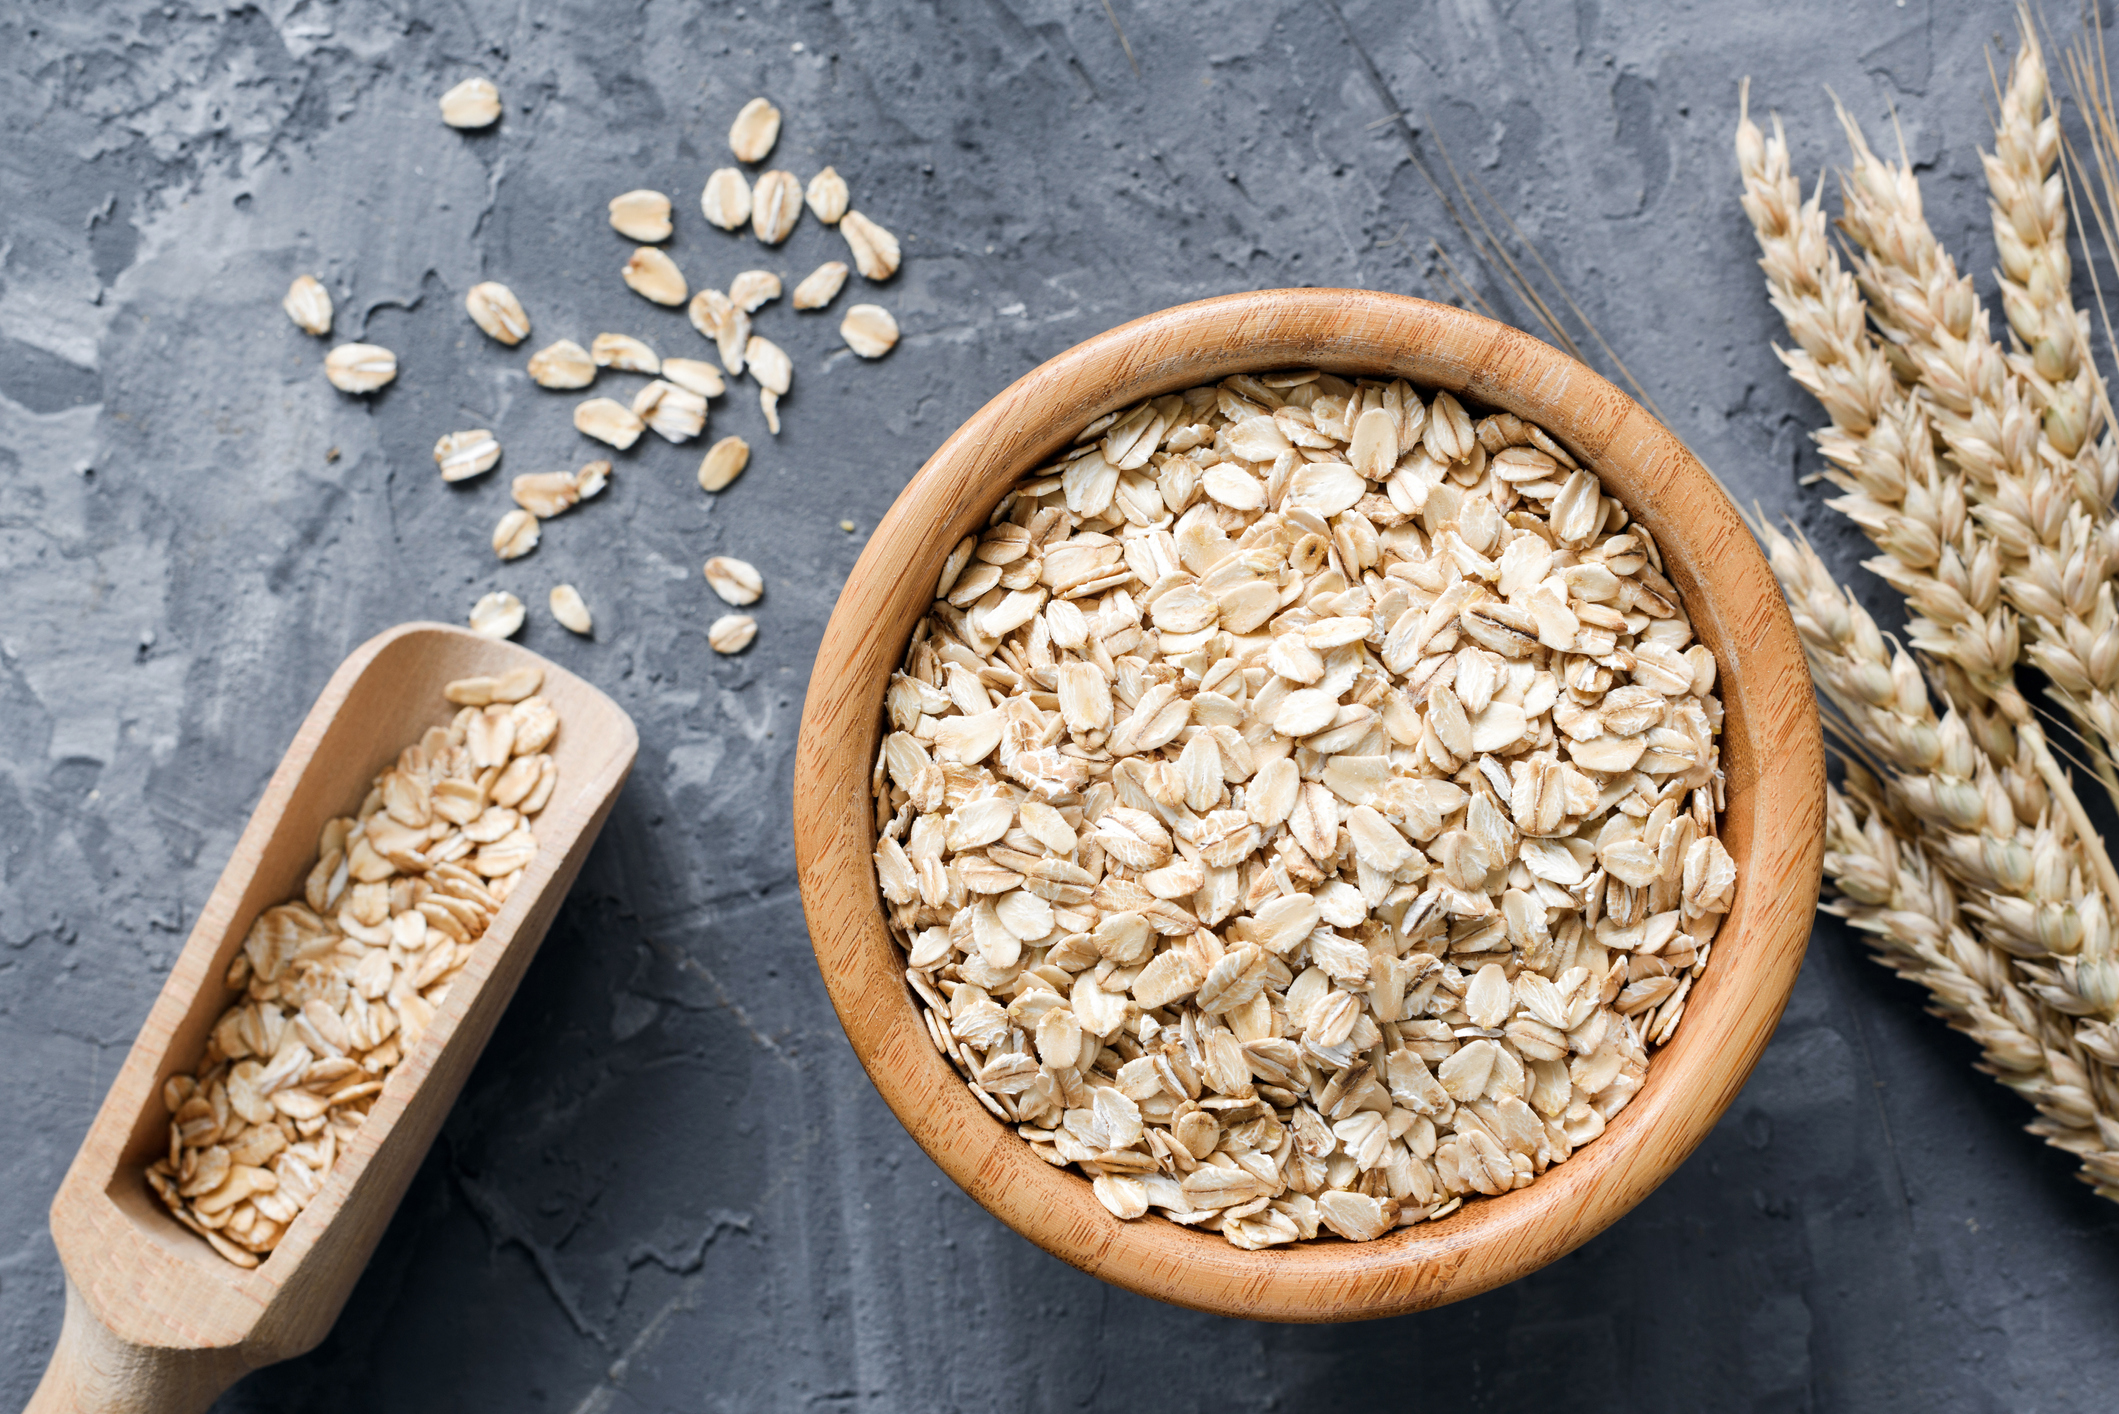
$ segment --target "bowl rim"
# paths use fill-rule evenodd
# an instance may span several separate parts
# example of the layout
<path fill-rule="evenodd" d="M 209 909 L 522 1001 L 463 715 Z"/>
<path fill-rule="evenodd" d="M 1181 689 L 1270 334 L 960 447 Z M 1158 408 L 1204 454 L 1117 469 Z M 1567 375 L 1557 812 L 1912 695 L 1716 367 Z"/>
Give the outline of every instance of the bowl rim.
<path fill-rule="evenodd" d="M 1367 290 L 1295 289 L 1232 294 L 1154 312 L 1083 341 L 1018 378 L 953 432 L 899 495 L 849 574 L 820 644 L 804 709 L 794 775 L 794 833 L 801 898 L 817 961 L 843 1029 L 876 1088 L 920 1147 L 977 1202 L 1031 1241 L 1075 1267 L 1145 1296 L 1218 1314 L 1293 1322 L 1367 1319 L 1442 1305 L 1511 1281 L 1573 1250 L 1621 1217 L 1680 1165 L 1732 1102 L 1771 1036 L 1805 954 L 1821 873 L 1825 767 L 1815 700 L 1794 625 L 1764 557 L 1720 485 L 1672 433 L 1603 377 L 1529 334 L 1453 307 Z M 869 781 L 880 733 L 882 691 L 921 615 L 943 556 L 1016 482 L 1103 413 L 1238 372 L 1303 367 L 1403 378 L 1525 416 L 1567 445 L 1655 537 L 1700 639 L 1716 653 L 1725 712 L 1726 842 L 1741 866 L 1735 900 L 1675 1037 L 1657 1052 L 1643 1087 L 1600 1137 L 1529 1186 L 1362 1244 L 1323 1239 L 1254 1253 L 1154 1216 L 1125 1223 L 1106 1213 L 1081 1175 L 1051 1167 L 977 1101 L 921 1023 L 885 920 L 870 860 L 876 833 Z"/>

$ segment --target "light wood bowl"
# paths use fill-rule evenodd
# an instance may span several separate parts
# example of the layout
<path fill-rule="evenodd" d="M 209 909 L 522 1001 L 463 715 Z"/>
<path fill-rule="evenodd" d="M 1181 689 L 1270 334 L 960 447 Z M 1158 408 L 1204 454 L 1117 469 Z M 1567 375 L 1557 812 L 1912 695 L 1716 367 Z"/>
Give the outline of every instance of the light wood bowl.
<path fill-rule="evenodd" d="M 355 650 L 326 685 L 271 779 L 52 1203 L 51 1230 L 68 1277 L 64 1327 L 29 1414 L 181 1414 L 204 1409 L 244 1372 L 311 1349 L 328 1332 L 567 893 L 633 763 L 638 736 L 628 715 L 596 687 L 525 649 L 442 624 L 413 623 L 388 631 Z M 425 1035 L 390 1075 L 370 1114 L 270 1256 L 254 1269 L 237 1268 L 172 1219 L 146 1184 L 143 1168 L 165 1149 L 170 1118 L 160 1095 L 165 1079 L 196 1064 L 219 1017 L 236 996 L 224 974 L 258 913 L 300 893 L 324 822 L 357 808 L 375 775 L 428 728 L 452 719 L 442 688 L 455 678 L 498 673 L 538 665 L 562 723 L 551 748 L 560 771 L 553 795 L 536 820 L 539 853 L 476 945 Z"/>
<path fill-rule="evenodd" d="M 805 707 L 794 778 L 795 840 L 802 899 L 820 969 L 849 1040 L 881 1094 L 924 1150 L 975 1199 L 1030 1240 L 1078 1268 L 1141 1294 L 1220 1314 L 1290 1322 L 1381 1317 L 1456 1301 L 1519 1277 L 1573 1250 L 1631 1209 L 1687 1157 L 1731 1102 L 1769 1039 L 1800 967 L 1820 879 L 1824 779 L 1819 721 L 1798 639 L 1768 566 L 1727 497 L 1678 440 L 1617 388 L 1542 342 L 1493 321 L 1415 299 L 1355 290 L 1280 290 L 1222 297 L 1157 313 L 1091 339 L 1026 374 L 977 413 L 940 448 L 901 495 L 862 553 L 823 636 Z M 1741 868 L 1734 903 L 1674 1041 L 1655 1055 L 1644 1087 L 1601 1137 L 1526 1188 L 1362 1245 L 1327 1239 L 1254 1254 L 1156 1217 L 1121 1223 L 1098 1203 L 1085 1179 L 1049 1166 L 975 1101 L 918 1019 L 872 872 L 874 831 L 869 779 L 878 744 L 884 688 L 930 598 L 943 558 L 1023 473 L 1041 465 L 1095 417 L 1145 398 L 1245 372 L 1304 367 L 1407 379 L 1531 419 L 1570 446 L 1655 536 L 1701 640 L 1717 654 L 1729 791 L 1722 838 Z"/>

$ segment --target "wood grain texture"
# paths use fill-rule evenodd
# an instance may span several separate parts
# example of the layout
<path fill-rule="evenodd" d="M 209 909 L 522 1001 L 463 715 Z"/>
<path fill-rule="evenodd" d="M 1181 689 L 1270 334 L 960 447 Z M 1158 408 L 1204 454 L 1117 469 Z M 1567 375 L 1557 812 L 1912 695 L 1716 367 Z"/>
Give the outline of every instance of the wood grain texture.
<path fill-rule="evenodd" d="M 631 768 L 638 738 L 629 716 L 596 687 L 522 648 L 445 625 L 414 623 L 388 631 L 363 645 L 334 674 L 289 745 L 51 1205 L 51 1229 L 69 1278 L 66 1326 L 31 1411 L 202 1410 L 243 1371 L 308 1350 L 327 1333 L 541 941 Z M 232 1266 L 170 1217 L 145 1184 L 142 1168 L 165 1148 L 169 1117 L 160 1096 L 164 1080 L 195 1065 L 215 1021 L 236 997 L 224 975 L 258 913 L 300 893 L 323 823 L 358 807 L 373 777 L 430 726 L 447 724 L 456 711 L 442 696 L 447 681 L 537 665 L 562 724 L 551 749 L 560 771 L 553 797 L 535 823 L 541 849 L 476 946 L 427 1033 L 389 1076 L 372 1111 L 273 1253 L 254 1270 Z"/>
<path fill-rule="evenodd" d="M 1816 706 L 1794 628 L 1764 559 L 1714 479 L 1667 430 L 1606 380 L 1529 335 L 1463 311 L 1403 297 L 1353 290 L 1284 290 L 1227 296 L 1154 314 L 1077 345 L 1016 381 L 954 433 L 906 488 L 859 558 L 824 634 L 805 707 L 794 780 L 795 842 L 802 900 L 818 964 L 851 1045 L 886 1101 L 923 1149 L 974 1198 L 1023 1235 L 1074 1266 L 1144 1295 L 1225 1315 L 1284 1321 L 1334 1321 L 1391 1315 L 1462 1299 L 1516 1278 L 1573 1250 L 1631 1209 L 1687 1157 L 1734 1098 L 1769 1039 L 1801 964 L 1820 882 L 1824 771 Z M 1527 1188 L 1363 1245 L 1327 1239 L 1254 1254 L 1154 1217 L 1125 1224 L 1108 1215 L 1080 1176 L 1050 1167 L 975 1101 L 919 1022 L 875 885 L 869 777 L 879 739 L 883 693 L 952 544 L 982 523 L 1005 490 L 1103 412 L 1234 373 L 1299 367 L 1407 379 L 1532 419 L 1568 445 L 1656 537 L 1700 637 L 1719 661 L 1729 793 L 1722 837 L 1741 868 L 1734 903 L 1675 1040 L 1655 1055 L 1644 1087 L 1601 1137 Z"/>

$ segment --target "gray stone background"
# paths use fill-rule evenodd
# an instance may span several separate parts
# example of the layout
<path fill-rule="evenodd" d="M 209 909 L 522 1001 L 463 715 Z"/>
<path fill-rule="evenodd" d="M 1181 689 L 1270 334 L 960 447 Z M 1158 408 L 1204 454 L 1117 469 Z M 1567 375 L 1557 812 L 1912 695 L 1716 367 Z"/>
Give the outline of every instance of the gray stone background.
<path fill-rule="evenodd" d="M 296 722 L 341 656 L 393 622 L 461 618 L 488 587 L 513 588 L 534 610 L 522 640 L 608 689 L 641 725 L 640 764 L 578 886 L 333 1335 L 312 1355 L 248 1378 L 222 1409 L 756 1410 L 2107 1409 L 2118 1379 L 2119 1215 L 2019 1128 L 2029 1110 L 1971 1070 L 1972 1053 L 1826 919 L 1776 1039 L 1726 1120 L 1673 1179 L 1604 1237 L 1518 1284 L 1439 1312 L 1364 1325 L 1292 1329 L 1164 1309 L 1071 1271 L 1001 1227 L 939 1175 L 877 1100 L 835 1025 L 808 951 L 787 838 L 792 747 L 813 647 L 864 535 L 945 434 L 1012 377 L 1082 338 L 1149 310 L 1236 288 L 1342 283 L 1449 298 L 1435 240 L 1516 320 L 1406 156 L 1448 150 L 1522 221 L 1683 435 L 1747 498 L 1810 527 L 1850 577 L 1864 549 L 1798 480 L 1818 415 L 1778 368 L 1730 156 L 1738 79 L 1786 116 L 1805 173 L 1836 160 L 1827 84 L 1881 137 L 1896 112 L 1941 237 L 1984 282 L 1994 260 L 1974 147 L 1989 137 L 1988 45 L 2010 41 L 2006 7 L 1856 0 L 1772 4 L 995 0 L 405 4 L 404 0 L 20 4 L 0 5 L 0 1131 L 0 1403 L 25 1400 L 58 1328 L 62 1278 L 44 1223 L 49 1198 Z M 550 525 L 535 555 L 500 566 L 485 545 L 511 474 L 584 460 L 567 399 L 529 384 L 522 356 L 547 339 L 621 329 L 699 356 L 685 321 L 626 292 L 603 202 L 644 184 L 678 199 L 673 253 L 697 287 L 760 265 L 794 279 L 842 247 L 809 217 L 777 252 L 705 227 L 695 200 L 737 106 L 763 91 L 787 111 L 774 165 L 839 168 L 861 206 L 905 238 L 906 268 L 881 293 L 906 337 L 876 366 L 837 348 L 836 316 L 761 313 L 798 368 L 777 441 L 742 384 L 712 415 L 759 446 L 750 472 L 718 499 L 693 485 L 698 450 L 644 440 L 601 499 Z M 402 376 L 370 401 L 337 395 L 276 302 L 295 272 L 318 273 L 337 297 L 340 331 L 395 348 Z M 703 558 L 745 555 L 768 577 L 757 645 L 734 660 L 707 651 Z M 532 344 L 505 352 L 466 322 L 462 291 L 483 277 L 510 283 L 536 320 Z M 491 426 L 509 449 L 499 475 L 448 487 L 428 459 L 438 433 Z M 508 105 L 497 131 L 467 137 L 437 122 L 435 97 L 474 72 L 497 79 Z M 594 642 L 570 638 L 541 609 L 559 579 L 580 584 L 598 618 Z M 2047 14 L 2063 41 L 2083 18 L 2065 2 Z"/>

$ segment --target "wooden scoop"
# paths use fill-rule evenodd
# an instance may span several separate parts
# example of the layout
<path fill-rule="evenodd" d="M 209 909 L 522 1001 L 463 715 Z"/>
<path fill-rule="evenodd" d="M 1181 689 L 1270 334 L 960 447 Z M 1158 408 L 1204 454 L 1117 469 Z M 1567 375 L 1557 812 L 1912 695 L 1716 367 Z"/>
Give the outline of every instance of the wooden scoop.
<path fill-rule="evenodd" d="M 243 1373 L 315 1347 L 331 1326 L 556 913 L 628 774 L 639 742 L 631 718 L 602 692 L 525 649 L 441 624 L 413 623 L 363 644 L 334 674 L 289 746 L 58 1191 L 51 1210 L 51 1230 L 68 1277 L 64 1328 L 29 1413 L 132 1411 L 177 1414 L 205 1409 Z M 237 999 L 225 975 L 257 914 L 301 893 L 324 823 L 359 806 L 375 776 L 430 726 L 446 725 L 456 710 L 443 696 L 445 683 L 524 666 L 543 669 L 542 693 L 559 712 L 556 788 L 534 825 L 539 847 L 531 865 L 476 945 L 425 1033 L 389 1076 L 372 1110 L 272 1253 L 252 1270 L 233 1265 L 172 1218 L 146 1184 L 143 1169 L 166 1151 L 171 1117 L 161 1097 L 164 1081 L 197 1065 L 217 1018 Z"/>

